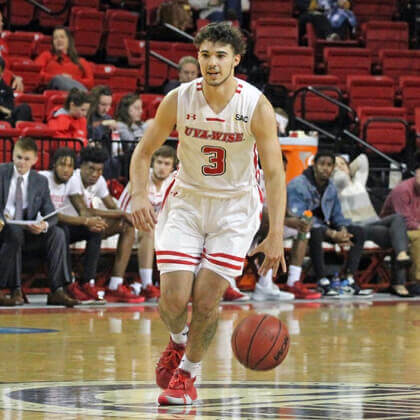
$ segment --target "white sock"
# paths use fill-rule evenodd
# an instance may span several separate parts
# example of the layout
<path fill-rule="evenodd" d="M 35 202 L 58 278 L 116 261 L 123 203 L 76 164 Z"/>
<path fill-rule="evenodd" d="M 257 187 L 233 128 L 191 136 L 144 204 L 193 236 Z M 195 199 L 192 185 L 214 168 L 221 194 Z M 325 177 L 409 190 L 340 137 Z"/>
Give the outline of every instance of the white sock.
<path fill-rule="evenodd" d="M 88 282 L 91 287 L 95 287 L 95 279 L 90 279 L 89 282 Z"/>
<path fill-rule="evenodd" d="M 260 276 L 258 282 L 259 285 L 263 288 L 268 288 L 271 286 L 272 282 L 272 276 L 273 272 L 271 268 L 266 274 L 265 276 Z"/>
<path fill-rule="evenodd" d="M 143 268 L 139 269 L 139 272 L 141 279 L 143 287 L 147 287 L 147 286 L 152 284 L 152 278 L 153 270 L 149 268 L 141 269 Z"/>
<path fill-rule="evenodd" d="M 291 265 L 289 267 L 289 272 L 287 281 L 287 285 L 291 287 L 298 281 L 300 280 L 301 273 L 302 271 L 302 267 Z"/>
<path fill-rule="evenodd" d="M 138 282 L 135 282 L 130 285 L 130 286 L 133 290 L 136 295 L 140 295 L 142 288 L 142 284 Z"/>
<path fill-rule="evenodd" d="M 123 284 L 123 278 L 121 277 L 113 277 L 115 276 L 111 277 L 109 284 L 109 289 L 112 290 L 117 290 L 119 286 Z"/>
<path fill-rule="evenodd" d="M 179 368 L 190 373 L 191 378 L 192 378 L 196 377 L 199 371 L 201 366 L 201 362 L 196 363 L 190 362 L 186 356 L 185 353 L 184 355 L 179 366 Z"/>
<path fill-rule="evenodd" d="M 187 342 L 187 335 L 189 330 L 188 326 L 185 326 L 183 330 L 179 333 L 170 333 L 170 335 L 173 341 L 177 344 L 181 344 L 185 345 Z"/>

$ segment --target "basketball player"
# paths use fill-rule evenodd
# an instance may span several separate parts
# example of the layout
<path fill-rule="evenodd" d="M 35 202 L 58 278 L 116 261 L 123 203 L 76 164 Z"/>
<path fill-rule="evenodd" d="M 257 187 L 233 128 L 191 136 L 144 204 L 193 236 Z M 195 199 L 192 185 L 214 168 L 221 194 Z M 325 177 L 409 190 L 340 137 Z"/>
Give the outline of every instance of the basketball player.
<path fill-rule="evenodd" d="M 157 215 L 160 211 L 166 190 L 173 179 L 177 162 L 176 152 L 174 148 L 165 144 L 153 153 L 152 160 L 152 166 L 149 172 L 149 199 Z M 152 281 L 154 252 L 154 231 L 150 232 L 142 232 L 136 231 L 138 243 L 137 254 L 139 273 L 141 279 L 141 283 L 135 281 L 130 286 L 138 296 L 140 293 L 148 301 L 155 301 L 160 297 L 160 292 L 159 288 L 154 286 Z M 131 184 L 128 183 L 121 195 L 118 201 L 119 208 L 129 213 L 131 212 Z"/>
<path fill-rule="evenodd" d="M 155 213 L 148 197 L 148 173 L 152 154 L 165 140 L 176 124 L 179 135 L 178 156 L 180 163 L 179 172 L 167 192 L 155 231 L 157 263 L 161 276 L 160 316 L 170 331 L 170 342 L 160 359 L 156 371 L 158 385 L 164 389 L 157 401 L 162 405 L 179 405 L 190 404 L 198 398 L 194 385 L 201 361 L 216 331 L 219 303 L 227 287 L 241 273 L 246 254 L 260 223 L 261 201 L 256 179 L 258 149 L 265 175 L 270 226 L 267 238 L 250 253 L 265 253 L 265 258 L 260 268 L 262 275 L 272 268 L 275 274 L 280 264 L 285 271 L 283 244 L 283 222 L 285 210 L 285 179 L 280 145 L 277 139 L 274 111 L 267 99 L 253 86 L 234 77 L 234 68 L 238 65 L 245 46 L 240 32 L 226 23 L 212 23 L 200 30 L 195 39 L 202 77 L 182 85 L 168 94 L 161 103 L 154 120 L 134 152 L 131 165 L 133 223 L 140 230 L 151 231 L 157 222 Z M 192 322 L 187 327 L 187 306 L 192 296 Z"/>

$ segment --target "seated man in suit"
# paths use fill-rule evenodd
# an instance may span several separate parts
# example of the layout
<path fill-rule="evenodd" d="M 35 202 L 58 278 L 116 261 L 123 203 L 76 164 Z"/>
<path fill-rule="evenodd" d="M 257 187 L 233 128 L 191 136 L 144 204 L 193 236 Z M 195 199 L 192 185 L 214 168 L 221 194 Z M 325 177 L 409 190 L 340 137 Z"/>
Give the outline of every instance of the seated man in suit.
<path fill-rule="evenodd" d="M 68 273 L 66 261 L 66 245 L 64 232 L 56 226 L 57 220 L 57 215 L 49 217 L 47 221 L 42 221 L 27 225 L 20 225 L 9 223 L 7 221 L 30 220 L 36 220 L 38 215 L 46 216 L 55 210 L 50 198 L 50 194 L 47 180 L 31 168 L 37 163 L 37 146 L 33 139 L 25 137 L 18 140 L 13 151 L 13 162 L 0 164 L 0 243 L 0 273 L 2 273 L 0 288 L 9 288 L 11 292 L 11 299 L 1 303 L 8 305 L 22 305 L 24 302 L 21 289 L 22 251 L 32 254 L 44 251 L 48 265 L 48 276 L 51 282 L 51 292 L 48 296 L 47 303 L 53 305 L 61 305 L 72 307 L 80 302 L 69 297 L 63 289 L 63 285 L 68 279 Z"/>

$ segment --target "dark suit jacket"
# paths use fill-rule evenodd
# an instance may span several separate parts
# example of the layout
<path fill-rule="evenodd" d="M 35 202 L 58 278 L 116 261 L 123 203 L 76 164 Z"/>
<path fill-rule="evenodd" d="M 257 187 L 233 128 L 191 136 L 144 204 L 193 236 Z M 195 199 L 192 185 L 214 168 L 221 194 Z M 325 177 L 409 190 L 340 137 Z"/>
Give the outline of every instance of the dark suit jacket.
<path fill-rule="evenodd" d="M 35 220 L 39 211 L 43 217 L 44 216 L 56 210 L 51 200 L 48 181 L 45 177 L 39 174 L 34 170 L 31 169 L 28 178 L 28 185 L 27 198 L 28 206 L 25 215 L 25 219 L 30 220 Z M 12 179 L 13 173 L 14 163 L 5 163 L 0 165 L 0 218 L 4 221 L 4 211 L 7 203 L 11 179 Z M 47 219 L 49 226 L 51 226 L 57 223 L 58 219 L 57 214 Z"/>

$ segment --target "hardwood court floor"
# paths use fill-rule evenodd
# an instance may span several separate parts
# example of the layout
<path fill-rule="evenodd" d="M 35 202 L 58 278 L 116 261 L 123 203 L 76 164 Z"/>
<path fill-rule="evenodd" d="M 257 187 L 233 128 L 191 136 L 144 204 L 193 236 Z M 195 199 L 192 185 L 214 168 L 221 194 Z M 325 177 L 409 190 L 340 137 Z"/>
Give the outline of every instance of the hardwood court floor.
<path fill-rule="evenodd" d="M 153 382 L 155 364 L 168 339 L 166 330 L 159 318 L 156 305 L 131 306 L 123 305 L 70 309 L 47 307 L 39 303 L 20 309 L 1 309 L 0 314 L 0 419 L 104 419 L 108 418 L 167 419 L 363 419 L 420 419 L 420 300 L 401 299 L 397 301 L 375 301 L 357 300 L 284 303 L 249 303 L 238 305 L 221 305 L 219 329 L 202 366 L 198 403 L 190 408 L 158 408 L 156 401 L 159 391 Z M 231 332 L 240 319 L 255 311 L 277 316 L 287 324 L 291 338 L 290 351 L 284 363 L 275 370 L 260 373 L 246 370 L 233 357 L 230 345 Z"/>

